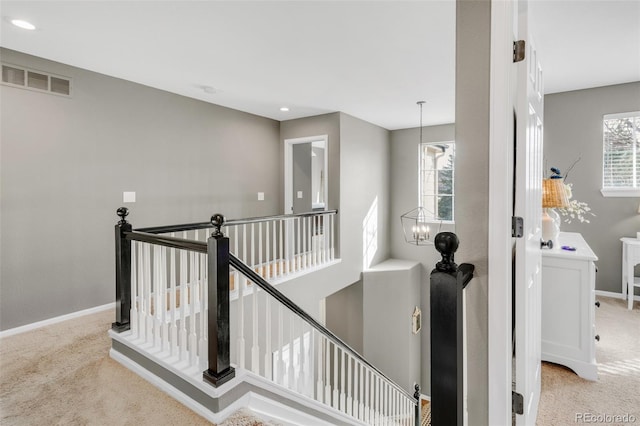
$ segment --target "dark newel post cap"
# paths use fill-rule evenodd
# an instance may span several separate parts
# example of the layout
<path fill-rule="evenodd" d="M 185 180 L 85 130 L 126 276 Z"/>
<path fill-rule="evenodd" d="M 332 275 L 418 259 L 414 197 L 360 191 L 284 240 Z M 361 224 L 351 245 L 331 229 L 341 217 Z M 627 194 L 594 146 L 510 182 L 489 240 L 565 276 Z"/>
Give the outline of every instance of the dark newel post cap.
<path fill-rule="evenodd" d="M 419 401 L 420 400 L 421 392 L 421 386 L 417 383 L 415 383 L 414 386 L 414 398 Z"/>
<path fill-rule="evenodd" d="M 117 214 L 121 219 L 119 223 L 120 224 L 126 224 L 127 222 L 125 218 L 128 216 L 129 212 L 128 208 L 124 207 L 119 207 L 116 212 Z"/>
<path fill-rule="evenodd" d="M 211 222 L 214 228 L 214 229 L 211 236 L 215 238 L 222 238 L 224 235 L 221 230 L 222 225 L 223 227 L 224 221 L 224 217 L 222 214 L 216 213 L 211 218 Z"/>
<path fill-rule="evenodd" d="M 454 254 L 459 246 L 459 240 L 456 234 L 451 232 L 442 232 L 437 234 L 434 240 L 435 248 L 442 254 L 442 260 L 436 264 L 436 270 L 440 272 L 445 272 L 449 273 L 457 271 L 457 266 L 454 262 Z"/>

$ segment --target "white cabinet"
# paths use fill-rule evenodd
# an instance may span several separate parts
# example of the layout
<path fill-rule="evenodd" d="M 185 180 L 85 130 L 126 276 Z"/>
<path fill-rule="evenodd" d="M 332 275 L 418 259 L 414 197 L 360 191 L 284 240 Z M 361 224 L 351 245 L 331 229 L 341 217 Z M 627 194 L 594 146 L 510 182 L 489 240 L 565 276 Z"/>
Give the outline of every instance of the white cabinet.
<path fill-rule="evenodd" d="M 557 245 L 552 249 L 542 249 L 542 359 L 569 367 L 581 377 L 591 380 L 597 380 L 597 366 L 595 358 L 595 344 L 597 336 L 595 330 L 595 262 L 598 258 L 579 233 L 562 232 Z M 575 251 L 564 250 L 561 246 L 575 246 Z"/>

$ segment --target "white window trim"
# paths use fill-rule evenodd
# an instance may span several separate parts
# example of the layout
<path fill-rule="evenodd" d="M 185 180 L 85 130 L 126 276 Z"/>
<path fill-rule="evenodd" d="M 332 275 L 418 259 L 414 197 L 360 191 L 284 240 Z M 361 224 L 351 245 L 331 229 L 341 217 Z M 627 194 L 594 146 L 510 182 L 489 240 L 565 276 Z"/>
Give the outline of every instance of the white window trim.
<path fill-rule="evenodd" d="M 602 188 L 600 191 L 603 197 L 640 197 L 640 188 Z"/>
<path fill-rule="evenodd" d="M 449 143 L 454 145 L 454 156 L 455 154 L 455 140 L 442 140 L 444 141 L 422 142 L 418 144 L 418 206 L 423 207 L 422 204 L 422 170 L 421 166 L 422 154 L 422 145 L 425 144 L 449 144 Z M 455 163 L 454 161 L 453 176 L 454 188 L 452 193 L 453 199 L 453 216 L 454 220 L 445 220 L 429 219 L 424 222 L 429 224 L 448 225 L 455 225 Z"/>
<path fill-rule="evenodd" d="M 603 173 L 601 185 L 601 193 L 603 197 L 640 197 L 640 188 L 632 187 L 604 187 L 604 158 L 605 152 L 603 147 L 603 157 L 602 162 L 603 166 L 602 171 Z M 602 121 L 604 127 L 604 121 L 611 119 L 619 119 L 623 118 L 636 117 L 640 116 L 640 111 L 632 111 L 623 113 L 607 114 L 603 115 Z M 604 144 L 604 132 L 602 136 Z"/>

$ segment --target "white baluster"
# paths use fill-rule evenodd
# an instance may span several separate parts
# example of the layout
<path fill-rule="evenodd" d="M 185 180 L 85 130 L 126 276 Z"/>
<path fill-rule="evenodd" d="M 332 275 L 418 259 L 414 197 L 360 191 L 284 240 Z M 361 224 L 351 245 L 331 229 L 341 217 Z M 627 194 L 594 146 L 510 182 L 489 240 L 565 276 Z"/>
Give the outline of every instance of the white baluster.
<path fill-rule="evenodd" d="M 346 403 L 345 382 L 346 371 L 345 358 L 346 354 L 345 354 L 344 350 L 341 350 L 341 366 L 340 371 L 341 377 L 340 406 L 340 410 L 346 413 Z"/>
<path fill-rule="evenodd" d="M 134 338 L 138 337 L 139 330 L 138 325 L 138 288 L 137 290 L 138 282 L 138 275 L 137 252 L 136 254 L 137 246 L 137 242 L 132 240 L 131 245 L 131 296 L 130 319 L 130 327 L 131 333 Z"/>
<path fill-rule="evenodd" d="M 333 215 L 328 216 L 330 217 L 330 229 L 331 233 L 330 252 L 330 260 L 334 260 L 335 258 L 335 238 L 334 225 L 334 221 L 335 215 L 331 214 Z"/>
<path fill-rule="evenodd" d="M 200 370 L 204 370 L 208 368 L 208 313 L 207 306 L 208 284 L 206 277 L 207 277 L 207 255 L 200 253 L 198 255 L 200 259 L 200 275 L 199 279 L 200 295 L 200 322 L 199 345 L 199 356 Z"/>
<path fill-rule="evenodd" d="M 251 268 L 255 270 L 256 263 L 255 260 L 255 252 L 256 254 L 255 247 L 256 247 L 255 242 L 255 230 L 254 223 L 251 223 L 250 247 L 251 251 L 251 262 L 250 264 Z M 255 289 L 255 283 L 252 283 L 252 285 Z"/>
<path fill-rule="evenodd" d="M 307 266 L 307 221 L 305 217 L 301 217 L 300 219 L 302 222 L 302 249 L 300 253 L 301 259 L 301 268 L 306 270 Z"/>
<path fill-rule="evenodd" d="M 277 229 L 276 224 L 276 220 L 273 220 L 272 225 L 272 257 L 271 264 L 273 269 L 271 275 L 273 277 L 278 277 L 279 275 L 278 265 L 276 263 L 277 238 L 276 229 Z"/>
<path fill-rule="evenodd" d="M 334 342 L 333 369 L 334 375 L 332 387 L 333 388 L 332 397 L 332 402 L 333 400 L 332 406 L 337 409 L 339 408 L 339 373 L 338 368 L 339 362 L 338 351 L 338 347 Z"/>
<path fill-rule="evenodd" d="M 332 402 L 331 383 L 331 375 L 330 377 L 331 369 L 330 361 L 331 355 L 330 349 L 331 343 L 329 340 L 325 340 L 325 394 L 324 398 L 327 405 L 331 406 Z"/>
<path fill-rule="evenodd" d="M 144 243 L 144 263 L 145 285 L 145 293 L 144 295 L 146 307 L 145 330 L 145 344 L 151 342 L 153 337 L 153 316 L 152 305 L 151 276 L 151 248 L 150 244 Z"/>
<path fill-rule="evenodd" d="M 160 251 L 160 270 L 161 306 L 161 313 L 160 317 L 161 321 L 161 351 L 168 351 L 169 347 L 169 327 L 167 315 L 167 273 L 167 248 L 163 246 Z"/>
<path fill-rule="evenodd" d="M 284 258 L 283 254 L 284 244 L 283 236 L 285 220 L 280 220 L 279 223 L 279 276 L 283 276 L 285 274 L 284 267 Z"/>
<path fill-rule="evenodd" d="M 350 394 L 348 398 L 350 402 L 348 410 L 348 414 L 352 415 L 358 419 L 358 365 L 355 359 L 349 356 L 349 390 Z"/>
<path fill-rule="evenodd" d="M 266 269 L 264 277 L 268 280 L 271 276 L 271 272 L 270 249 L 271 246 L 270 241 L 270 229 L 269 222 L 265 222 L 265 250 L 266 250 L 264 266 Z"/>
<path fill-rule="evenodd" d="M 307 353 L 308 345 L 305 345 L 305 331 L 304 322 L 300 322 L 300 350 L 299 367 L 298 388 L 299 392 L 305 395 L 308 394 L 306 365 L 308 362 Z"/>
<path fill-rule="evenodd" d="M 381 400 L 382 402 L 381 393 L 381 381 L 380 377 L 376 374 L 376 401 L 375 408 L 377 423 L 380 424 L 381 406 Z"/>
<path fill-rule="evenodd" d="M 302 258 L 301 243 L 301 218 L 297 216 L 297 229 L 296 236 L 297 246 L 296 244 L 297 249 L 295 255 L 294 255 L 296 260 L 295 263 L 295 270 L 298 271 L 301 269 L 302 261 L 301 256 Z"/>
<path fill-rule="evenodd" d="M 259 222 L 258 227 L 258 251 L 259 255 L 258 256 L 259 273 L 263 278 L 265 275 L 264 271 L 263 254 L 263 241 L 262 222 Z"/>
<path fill-rule="evenodd" d="M 264 366 L 264 377 L 269 380 L 273 381 L 272 363 L 271 336 L 271 300 L 268 294 L 265 291 L 265 322 L 264 320 L 265 328 L 265 343 Z"/>
<path fill-rule="evenodd" d="M 284 326 L 283 321 L 283 309 L 282 305 L 278 305 L 278 355 L 279 353 L 277 364 L 277 373 L 276 383 L 284 385 L 285 367 L 283 356 L 284 352 L 284 341 L 283 330 Z"/>
<path fill-rule="evenodd" d="M 314 342 L 316 342 L 317 354 L 317 369 L 316 400 L 322 403 L 324 399 L 323 396 L 324 389 L 323 378 L 324 377 L 322 357 L 323 355 L 323 342 L 322 335 L 313 328 L 312 333 L 314 338 Z"/>
<path fill-rule="evenodd" d="M 198 266 L 197 268 L 198 258 L 195 252 L 190 252 L 190 271 L 189 275 L 190 287 L 189 314 L 189 341 L 188 345 L 189 355 L 189 366 L 196 366 L 197 348 L 196 319 L 196 314 L 195 310 L 196 306 L 197 286 L 197 276 Z"/>
<path fill-rule="evenodd" d="M 308 217 L 309 223 L 309 228 L 310 252 L 310 261 L 312 266 L 317 266 L 317 239 L 316 234 L 317 236 L 317 231 L 316 226 L 317 228 L 316 216 Z"/>
<path fill-rule="evenodd" d="M 364 419 L 368 424 L 371 419 L 370 416 L 371 401 L 370 388 L 370 377 L 368 369 L 363 366 L 365 378 L 365 396 L 364 400 L 365 408 L 364 406 L 365 412 L 365 417 Z"/>
<path fill-rule="evenodd" d="M 294 390 L 296 389 L 295 383 L 296 383 L 294 364 L 295 353 L 294 348 L 295 339 L 294 326 L 295 323 L 292 312 L 289 315 L 289 352 L 288 375 L 288 379 L 287 388 Z"/>
<path fill-rule="evenodd" d="M 313 226 L 313 230 L 311 233 L 313 240 L 312 255 L 313 253 L 313 266 L 317 266 L 319 262 L 318 259 L 318 254 L 320 247 L 317 246 L 320 244 L 320 216 L 316 215 L 311 219 Z"/>
<path fill-rule="evenodd" d="M 251 371 L 255 373 L 255 374 L 259 374 L 259 355 L 258 330 L 258 288 L 254 281 L 252 285 L 253 294 L 252 295 L 252 342 L 253 340 L 251 355 Z"/>
<path fill-rule="evenodd" d="M 179 360 L 182 361 L 186 360 L 187 356 L 187 333 L 186 324 L 188 289 L 187 285 L 188 277 L 188 265 L 187 250 L 179 250 L 180 266 L 180 271 L 179 275 L 180 279 L 180 316 L 179 339 Z"/>
<path fill-rule="evenodd" d="M 177 325 L 177 315 L 176 272 L 176 249 L 171 247 L 170 252 L 170 303 L 171 314 L 170 317 L 171 323 L 169 332 L 170 334 L 170 356 L 173 357 L 177 355 L 178 346 L 177 341 L 178 332 Z M 174 232 L 170 236 L 175 237 Z"/>
<path fill-rule="evenodd" d="M 243 249 L 242 251 L 243 257 L 240 258 L 247 264 L 249 263 L 249 258 L 247 252 L 247 228 L 246 224 L 242 224 L 243 232 L 242 231 L 243 238 L 243 246 L 242 244 Z"/>
<path fill-rule="evenodd" d="M 366 394 L 365 390 L 366 388 L 366 384 L 365 380 L 366 372 L 364 365 L 360 364 L 359 367 L 360 372 L 359 395 L 359 406 L 358 404 L 359 417 L 357 417 L 364 422 L 366 415 L 365 416 L 366 407 Z"/>
<path fill-rule="evenodd" d="M 295 221 L 296 220 L 292 219 L 285 220 L 286 227 L 286 231 L 284 243 L 284 247 L 286 259 L 286 273 L 288 274 L 294 271 L 293 264 L 295 257 L 294 253 L 295 245 L 295 234 L 294 229 Z"/>
<path fill-rule="evenodd" d="M 234 284 L 235 288 L 238 292 L 238 297 L 237 301 L 238 305 L 238 328 L 237 351 L 237 364 L 239 368 L 244 369 L 245 367 L 245 350 L 244 327 L 244 293 L 245 287 L 241 281 L 245 280 L 244 275 L 241 279 L 238 271 L 234 269 Z M 234 252 L 240 259 L 241 257 L 239 250 L 239 241 L 238 234 L 239 226 L 234 226 Z"/>
<path fill-rule="evenodd" d="M 314 221 L 313 216 L 306 217 L 307 227 L 307 255 L 308 259 L 307 264 L 309 268 L 315 265 L 313 254 L 314 252 Z"/>

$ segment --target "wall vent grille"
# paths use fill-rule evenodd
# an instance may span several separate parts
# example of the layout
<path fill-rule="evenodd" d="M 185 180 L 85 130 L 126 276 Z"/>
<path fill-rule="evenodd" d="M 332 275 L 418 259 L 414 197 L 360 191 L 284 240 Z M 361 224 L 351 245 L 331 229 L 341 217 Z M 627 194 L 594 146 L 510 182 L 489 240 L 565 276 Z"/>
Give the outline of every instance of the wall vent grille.
<path fill-rule="evenodd" d="M 66 96 L 71 97 L 71 79 L 66 77 L 54 75 L 43 72 L 8 64 L 2 63 L 2 83 L 14 87 L 18 87 L 31 90 Z"/>

